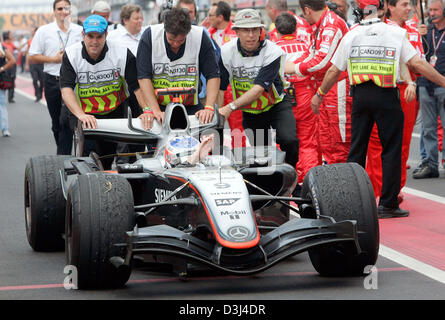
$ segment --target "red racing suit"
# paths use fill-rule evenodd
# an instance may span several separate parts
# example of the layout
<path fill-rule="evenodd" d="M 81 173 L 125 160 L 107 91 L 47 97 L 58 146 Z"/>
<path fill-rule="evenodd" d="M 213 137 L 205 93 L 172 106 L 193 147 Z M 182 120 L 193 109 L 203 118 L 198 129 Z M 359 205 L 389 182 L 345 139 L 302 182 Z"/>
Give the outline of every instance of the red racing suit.
<path fill-rule="evenodd" d="M 297 163 L 296 168 L 298 179 L 298 183 L 302 183 L 307 172 L 312 168 L 321 164 L 321 154 L 319 153 L 318 138 L 318 117 L 313 113 L 310 105 L 312 97 L 315 91 L 315 83 L 308 76 L 304 77 L 291 76 L 286 79 L 294 86 L 297 104 L 293 108 L 293 112 L 296 120 L 297 136 L 299 140 L 299 160 Z M 309 48 L 307 44 L 296 37 L 295 34 L 282 36 L 276 43 L 287 53 L 286 60 L 293 62 L 306 52 Z"/>
<path fill-rule="evenodd" d="M 417 99 L 415 99 L 408 103 L 404 97 L 409 82 L 405 80 L 399 80 L 397 83 L 400 93 L 401 106 L 404 113 L 404 122 L 402 148 L 401 162 L 401 189 L 405 186 L 407 170 L 406 165 L 409 155 L 410 144 L 413 130 L 416 121 L 419 105 Z M 382 180 L 382 162 L 381 157 L 382 147 L 378 135 L 378 131 L 376 125 L 374 125 L 370 138 L 368 146 L 367 161 L 366 170 L 372 183 L 375 195 L 377 197 L 381 196 Z M 423 47 L 420 33 L 417 30 L 412 24 L 406 23 L 401 27 L 407 30 L 408 41 L 414 46 L 420 58 L 424 57 Z M 414 73 L 410 71 L 411 80 L 415 81 L 417 77 Z M 385 22 L 392 25 L 399 26 L 399 25 L 388 19 Z"/>
<path fill-rule="evenodd" d="M 320 112 L 318 116 L 319 122 L 319 145 L 322 154 L 327 163 L 333 163 L 346 162 L 350 147 L 352 99 L 349 95 L 349 84 L 347 70 L 341 74 L 338 81 L 325 96 L 320 107 Z M 297 61 L 295 69 L 298 76 L 311 76 L 311 79 L 316 80 L 317 87 L 321 84 L 326 72 L 331 65 L 330 61 L 336 50 L 338 45 L 343 37 L 348 31 L 348 27 L 344 20 L 326 7 L 325 11 L 317 23 L 312 26 L 314 31 L 311 49 Z"/>
<path fill-rule="evenodd" d="M 242 110 L 234 110 L 231 114 L 228 119 L 229 124 L 231 132 L 231 144 L 232 148 L 241 147 L 246 147 L 246 137 L 242 123 Z M 224 30 L 222 38 L 222 45 L 229 42 L 233 39 L 237 38 L 236 31 L 232 30 L 233 24 L 231 21 L 228 25 Z M 226 105 L 233 101 L 233 96 L 230 84 L 227 89 L 224 93 L 224 105 Z M 212 27 L 208 29 L 211 37 L 211 38 L 215 40 L 216 33 L 217 29 Z"/>

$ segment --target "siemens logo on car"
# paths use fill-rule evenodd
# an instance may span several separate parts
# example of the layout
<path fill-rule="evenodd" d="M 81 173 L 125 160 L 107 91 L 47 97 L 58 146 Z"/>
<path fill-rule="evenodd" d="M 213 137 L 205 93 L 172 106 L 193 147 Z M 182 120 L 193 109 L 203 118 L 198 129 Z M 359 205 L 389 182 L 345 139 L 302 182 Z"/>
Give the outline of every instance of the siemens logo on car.
<path fill-rule="evenodd" d="M 162 189 L 155 188 L 155 203 L 158 203 L 162 201 L 168 197 L 173 191 Z M 171 200 L 177 200 L 176 196 L 174 196 L 169 199 Z"/>
<path fill-rule="evenodd" d="M 104 82 L 114 81 L 119 79 L 121 73 L 119 68 L 116 69 L 113 69 L 103 70 L 96 72 L 79 72 L 78 75 L 78 82 L 81 84 L 95 83 Z"/>

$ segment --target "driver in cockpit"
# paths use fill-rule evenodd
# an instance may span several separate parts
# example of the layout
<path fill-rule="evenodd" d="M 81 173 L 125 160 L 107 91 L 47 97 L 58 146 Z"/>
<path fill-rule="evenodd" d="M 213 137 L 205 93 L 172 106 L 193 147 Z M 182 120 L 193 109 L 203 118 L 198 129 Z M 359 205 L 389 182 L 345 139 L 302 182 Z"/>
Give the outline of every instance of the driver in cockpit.
<path fill-rule="evenodd" d="M 175 136 L 168 139 L 165 148 L 164 157 L 166 166 L 170 168 L 178 166 L 193 166 L 206 158 L 213 149 L 214 145 L 214 135 L 212 134 L 207 136 L 203 136 L 200 143 L 196 138 L 189 136 Z"/>

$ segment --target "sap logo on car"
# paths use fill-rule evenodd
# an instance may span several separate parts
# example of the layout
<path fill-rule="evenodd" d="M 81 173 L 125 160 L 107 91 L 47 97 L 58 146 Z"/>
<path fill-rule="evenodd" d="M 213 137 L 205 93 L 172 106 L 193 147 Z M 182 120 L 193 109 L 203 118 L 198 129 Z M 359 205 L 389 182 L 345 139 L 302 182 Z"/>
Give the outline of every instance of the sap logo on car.
<path fill-rule="evenodd" d="M 240 241 L 248 238 L 250 233 L 248 229 L 242 226 L 235 226 L 228 229 L 228 235 L 232 238 L 237 241 Z"/>
<path fill-rule="evenodd" d="M 226 198 L 224 199 L 215 199 L 215 204 L 218 206 L 229 206 L 233 204 L 241 198 Z"/>
<path fill-rule="evenodd" d="M 161 189 L 156 188 L 155 191 L 155 202 L 158 203 L 162 201 L 170 195 L 173 191 L 169 190 Z M 177 199 L 176 196 L 173 196 L 173 197 L 168 200 L 175 200 Z"/>

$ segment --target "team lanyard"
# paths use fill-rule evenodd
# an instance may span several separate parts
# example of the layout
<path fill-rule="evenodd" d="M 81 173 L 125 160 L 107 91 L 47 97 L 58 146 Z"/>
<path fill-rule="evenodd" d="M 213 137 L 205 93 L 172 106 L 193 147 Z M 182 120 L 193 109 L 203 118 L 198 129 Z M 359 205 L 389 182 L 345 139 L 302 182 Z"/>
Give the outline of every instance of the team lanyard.
<path fill-rule="evenodd" d="M 432 33 L 432 37 L 434 52 L 430 59 L 430 64 L 434 67 L 437 61 L 437 59 L 436 52 L 440 45 L 444 36 L 445 36 L 445 31 L 443 32 L 438 42 L 437 46 L 436 47 L 435 36 L 435 30 L 433 27 Z"/>
<path fill-rule="evenodd" d="M 69 38 L 71 30 L 69 30 L 67 34 L 66 41 L 64 42 L 62 38 L 61 33 L 63 31 L 59 30 L 57 32 L 59 39 L 60 48 L 61 48 L 60 50 L 64 51 L 67 45 Z"/>

